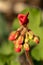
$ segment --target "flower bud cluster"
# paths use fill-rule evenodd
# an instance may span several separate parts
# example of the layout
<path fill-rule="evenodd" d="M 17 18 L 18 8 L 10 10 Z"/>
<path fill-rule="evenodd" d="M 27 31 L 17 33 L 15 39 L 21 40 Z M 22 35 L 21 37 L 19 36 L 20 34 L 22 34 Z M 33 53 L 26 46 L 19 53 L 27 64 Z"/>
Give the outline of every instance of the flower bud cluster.
<path fill-rule="evenodd" d="M 29 51 L 30 50 L 30 45 L 29 45 L 29 42 L 30 40 L 33 40 L 35 43 L 39 43 L 39 39 L 38 39 L 39 38 L 33 35 L 32 31 L 28 31 L 27 30 L 24 32 L 24 28 L 23 31 L 21 31 L 22 32 L 22 34 L 20 33 L 20 31 L 18 32 L 17 30 L 16 32 L 14 31 L 14 32 L 11 32 L 11 34 L 10 34 L 9 39 L 10 41 L 13 41 L 14 44 L 14 48 L 16 52 L 20 52 L 22 50 L 22 48 L 24 48 L 24 50 Z M 24 33 L 23 32 L 24 32 Z"/>
<path fill-rule="evenodd" d="M 22 26 L 18 29 L 16 30 L 18 31 L 15 31 L 11 32 L 9 36 L 9 40 L 13 42 L 14 44 L 14 48 L 16 52 L 20 52 L 22 49 L 23 47 L 25 51 L 29 51 L 30 49 L 29 41 L 32 40 L 36 43 L 39 43 L 39 38 L 35 35 L 34 34 L 30 29 L 27 29 L 28 17 L 27 19 L 28 14 L 26 15 L 20 14 L 19 13 L 18 18 L 20 21 L 20 25 Z M 27 26 L 24 26 L 25 25 Z"/>

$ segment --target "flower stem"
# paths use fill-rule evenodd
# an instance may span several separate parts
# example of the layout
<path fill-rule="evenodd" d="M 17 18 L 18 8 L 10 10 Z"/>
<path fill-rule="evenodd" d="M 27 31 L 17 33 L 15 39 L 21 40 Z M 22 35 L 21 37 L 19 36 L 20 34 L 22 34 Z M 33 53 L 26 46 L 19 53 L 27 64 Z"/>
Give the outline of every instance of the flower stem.
<path fill-rule="evenodd" d="M 29 64 L 30 65 L 34 65 L 34 64 L 31 57 L 30 56 L 29 52 L 27 51 L 25 51 L 26 58 Z"/>

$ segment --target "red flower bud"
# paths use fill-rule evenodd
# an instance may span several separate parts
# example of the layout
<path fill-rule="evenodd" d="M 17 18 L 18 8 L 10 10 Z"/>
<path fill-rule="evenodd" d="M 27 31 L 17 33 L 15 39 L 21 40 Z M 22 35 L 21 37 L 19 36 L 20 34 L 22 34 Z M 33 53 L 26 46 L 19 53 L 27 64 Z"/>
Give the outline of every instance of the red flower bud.
<path fill-rule="evenodd" d="M 20 20 L 20 24 L 23 25 L 27 24 L 28 22 L 28 18 L 27 17 L 29 13 L 27 15 L 21 14 L 18 15 L 18 19 Z"/>
<path fill-rule="evenodd" d="M 16 52 L 20 52 L 22 47 L 22 45 L 16 44 L 15 45 L 15 50 Z"/>
<path fill-rule="evenodd" d="M 18 37 L 19 33 L 20 32 L 11 32 L 10 37 L 9 35 L 9 40 L 13 41 Z"/>
<path fill-rule="evenodd" d="M 38 37 L 34 37 L 34 42 L 38 44 L 39 42 L 39 41 Z"/>
<path fill-rule="evenodd" d="M 30 49 L 29 45 L 26 43 L 24 45 L 24 49 L 27 51 L 31 50 Z"/>
<path fill-rule="evenodd" d="M 15 52 L 20 52 L 21 50 L 21 48 L 17 47 L 19 48 L 15 48 Z"/>
<path fill-rule="evenodd" d="M 23 36 L 19 36 L 18 41 L 17 39 L 17 44 L 22 45 L 24 38 L 23 40 Z"/>

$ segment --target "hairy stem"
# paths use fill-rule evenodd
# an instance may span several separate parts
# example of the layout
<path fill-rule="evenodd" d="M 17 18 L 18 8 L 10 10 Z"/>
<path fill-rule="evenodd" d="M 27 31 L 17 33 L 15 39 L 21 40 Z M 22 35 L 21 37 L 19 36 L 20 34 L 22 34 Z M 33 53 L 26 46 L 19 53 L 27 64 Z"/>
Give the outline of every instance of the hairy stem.
<path fill-rule="evenodd" d="M 34 65 L 34 64 L 31 57 L 30 56 L 28 51 L 25 51 L 26 58 L 29 64 L 30 65 Z"/>

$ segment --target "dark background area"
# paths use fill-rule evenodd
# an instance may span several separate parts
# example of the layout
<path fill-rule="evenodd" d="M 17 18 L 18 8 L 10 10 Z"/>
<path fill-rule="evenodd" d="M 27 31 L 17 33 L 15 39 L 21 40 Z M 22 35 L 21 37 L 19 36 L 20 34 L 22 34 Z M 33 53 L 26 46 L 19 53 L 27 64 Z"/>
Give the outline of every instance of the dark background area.
<path fill-rule="evenodd" d="M 41 8 L 39 9 L 43 10 L 43 0 L 0 0 L 0 12 L 3 12 L 7 18 L 8 22 L 9 22 L 8 25 L 9 23 L 12 24 L 12 22 L 10 21 L 14 20 L 12 19 L 16 17 L 18 13 L 19 13 L 27 7 L 30 7 L 28 6 L 32 7 Z"/>

